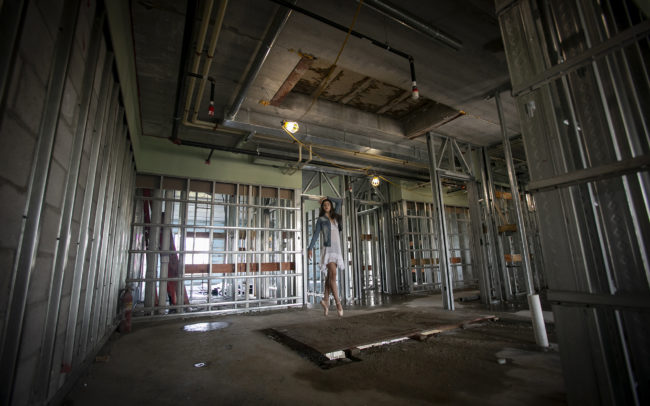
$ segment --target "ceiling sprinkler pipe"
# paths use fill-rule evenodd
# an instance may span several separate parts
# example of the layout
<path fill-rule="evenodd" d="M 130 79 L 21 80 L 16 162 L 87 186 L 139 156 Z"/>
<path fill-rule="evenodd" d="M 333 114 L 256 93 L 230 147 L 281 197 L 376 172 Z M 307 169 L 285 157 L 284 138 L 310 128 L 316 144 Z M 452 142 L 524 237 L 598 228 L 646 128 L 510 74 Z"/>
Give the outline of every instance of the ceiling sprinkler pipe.
<path fill-rule="evenodd" d="M 412 99 L 415 100 L 419 99 L 419 91 L 417 87 L 415 73 L 414 62 L 412 56 L 411 58 L 409 58 L 411 76 L 412 84 Z"/>
<path fill-rule="evenodd" d="M 382 14 L 407 27 L 413 30 L 423 34 L 457 51 L 461 49 L 463 45 L 461 41 L 446 34 L 440 30 L 427 24 L 416 17 L 406 12 L 399 9 L 395 6 L 385 1 L 379 0 L 365 0 L 364 4 Z"/>
<path fill-rule="evenodd" d="M 215 23 L 206 58 L 206 60 L 203 67 L 201 83 L 199 87 L 191 121 L 196 124 L 198 114 L 198 106 L 201 102 L 208 77 L 210 68 L 212 63 L 216 47 L 223 23 L 228 2 L 228 0 L 222 0 L 219 7 L 218 12 L 217 19 Z M 185 121 L 184 124 L 188 124 Z"/>

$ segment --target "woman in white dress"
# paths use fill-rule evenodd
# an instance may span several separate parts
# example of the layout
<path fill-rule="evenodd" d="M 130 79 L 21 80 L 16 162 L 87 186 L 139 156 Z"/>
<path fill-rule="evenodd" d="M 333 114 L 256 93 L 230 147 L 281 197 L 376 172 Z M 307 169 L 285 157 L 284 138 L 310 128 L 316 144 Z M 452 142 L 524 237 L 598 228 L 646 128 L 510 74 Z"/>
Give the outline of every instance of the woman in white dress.
<path fill-rule="evenodd" d="M 339 317 L 343 316 L 343 309 L 339 298 L 336 280 L 337 268 L 344 268 L 344 263 L 342 255 L 340 233 L 342 229 L 341 215 L 337 212 L 340 206 L 340 201 L 337 202 L 339 207 L 335 207 L 333 202 L 328 198 L 321 200 L 321 206 L 318 220 L 310 243 L 308 249 L 308 258 L 311 259 L 314 245 L 318 239 L 319 235 L 323 233 L 323 246 L 321 260 L 321 271 L 325 276 L 324 299 L 320 302 L 324 310 L 324 315 L 327 316 L 330 302 L 329 295 L 333 295 Z"/>

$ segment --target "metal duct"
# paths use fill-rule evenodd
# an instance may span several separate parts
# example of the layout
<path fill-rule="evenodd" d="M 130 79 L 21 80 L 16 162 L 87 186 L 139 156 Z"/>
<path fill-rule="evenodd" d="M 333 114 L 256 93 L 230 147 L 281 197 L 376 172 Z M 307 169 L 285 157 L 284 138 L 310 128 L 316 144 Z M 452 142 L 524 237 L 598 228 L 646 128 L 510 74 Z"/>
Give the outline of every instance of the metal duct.
<path fill-rule="evenodd" d="M 236 98 L 225 117 L 226 120 L 234 120 L 247 94 L 250 87 L 255 80 L 261 69 L 269 53 L 291 13 L 291 9 L 285 8 L 277 11 L 274 19 L 267 33 L 251 67 L 249 70 Z M 295 0 L 293 0 L 292 4 L 295 4 Z"/>

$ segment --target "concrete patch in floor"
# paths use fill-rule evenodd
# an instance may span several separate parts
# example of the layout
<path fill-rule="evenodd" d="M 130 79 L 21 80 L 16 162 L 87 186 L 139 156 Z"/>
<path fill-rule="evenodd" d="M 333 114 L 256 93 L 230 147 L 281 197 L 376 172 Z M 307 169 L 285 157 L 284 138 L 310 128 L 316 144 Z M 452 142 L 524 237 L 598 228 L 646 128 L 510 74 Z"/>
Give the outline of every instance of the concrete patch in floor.
<path fill-rule="evenodd" d="M 411 339 L 423 341 L 432 336 L 444 332 L 464 328 L 474 324 L 496 319 L 496 316 L 470 313 L 449 312 L 436 309 L 422 312 L 391 310 L 340 318 L 331 317 L 303 323 L 280 326 L 264 330 L 267 336 L 288 346 L 325 369 L 357 360 L 356 356 L 361 350 Z"/>

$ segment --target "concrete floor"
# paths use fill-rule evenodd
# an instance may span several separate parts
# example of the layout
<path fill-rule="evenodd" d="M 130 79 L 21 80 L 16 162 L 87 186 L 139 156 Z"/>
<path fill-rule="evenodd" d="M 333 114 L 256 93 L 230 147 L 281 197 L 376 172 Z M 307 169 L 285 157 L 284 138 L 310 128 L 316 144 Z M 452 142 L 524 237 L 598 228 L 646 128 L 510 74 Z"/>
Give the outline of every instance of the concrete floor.
<path fill-rule="evenodd" d="M 117 332 L 101 352 L 99 358 L 79 380 L 63 402 L 67 405 L 222 405 L 259 404 L 280 405 L 297 403 L 358 405 L 407 404 L 556 405 L 567 404 L 558 351 L 538 351 L 535 346 L 532 328 L 521 309 L 495 312 L 482 309 L 477 303 L 466 305 L 458 303 L 458 318 L 480 311 L 498 316 L 500 320 L 485 322 L 433 336 L 424 341 L 409 340 L 364 350 L 350 360 L 338 361 L 335 366 L 324 368 L 265 332 L 277 326 L 307 324 L 320 320 L 326 334 L 336 334 L 338 319 L 333 311 L 325 319 L 320 308 L 303 309 L 148 323 L 136 323 L 132 333 L 120 336 Z M 379 312 L 391 311 L 421 313 L 442 314 L 440 295 L 410 295 L 378 307 L 358 307 L 346 309 L 344 318 Z M 201 322 L 222 322 L 217 329 L 209 331 L 186 331 L 183 327 Z M 547 323 L 550 341 L 555 342 L 553 323 Z M 498 363 L 499 358 L 505 359 L 505 364 Z"/>

